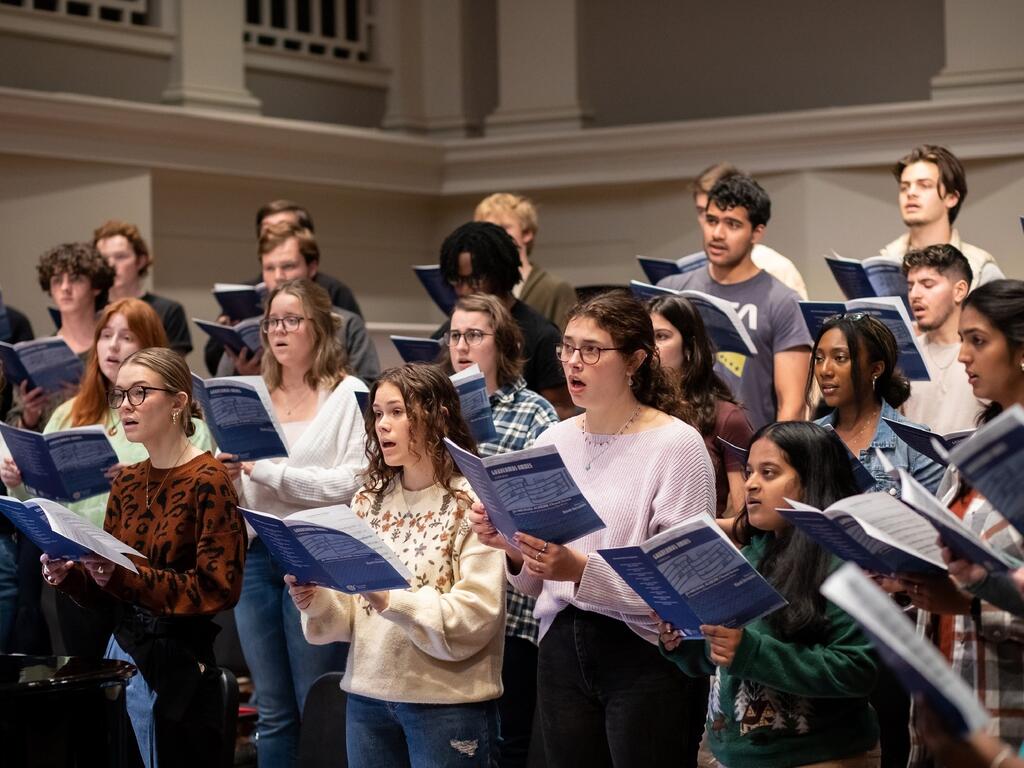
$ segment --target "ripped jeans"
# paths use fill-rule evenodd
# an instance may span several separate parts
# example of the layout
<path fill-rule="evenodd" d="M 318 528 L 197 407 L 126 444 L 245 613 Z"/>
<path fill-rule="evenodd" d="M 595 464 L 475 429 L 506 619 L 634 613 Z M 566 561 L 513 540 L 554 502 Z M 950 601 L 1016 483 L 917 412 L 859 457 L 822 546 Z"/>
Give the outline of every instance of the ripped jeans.
<path fill-rule="evenodd" d="M 347 698 L 346 729 L 348 763 L 351 768 L 440 768 L 456 767 L 489 768 L 497 764 L 498 750 L 498 723 L 496 701 L 449 705 L 396 703 L 349 694 Z"/>

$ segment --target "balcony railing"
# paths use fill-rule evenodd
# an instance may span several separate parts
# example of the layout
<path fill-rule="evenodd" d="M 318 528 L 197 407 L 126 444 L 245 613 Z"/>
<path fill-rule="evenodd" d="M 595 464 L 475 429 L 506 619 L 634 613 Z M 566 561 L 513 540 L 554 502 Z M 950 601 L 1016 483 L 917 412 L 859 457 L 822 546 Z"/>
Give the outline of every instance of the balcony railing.
<path fill-rule="evenodd" d="M 336 60 L 368 63 L 374 61 L 373 36 L 375 21 L 370 0 L 246 0 L 246 10 L 244 39 L 250 49 L 284 51 L 315 58 L 323 61 Z"/>

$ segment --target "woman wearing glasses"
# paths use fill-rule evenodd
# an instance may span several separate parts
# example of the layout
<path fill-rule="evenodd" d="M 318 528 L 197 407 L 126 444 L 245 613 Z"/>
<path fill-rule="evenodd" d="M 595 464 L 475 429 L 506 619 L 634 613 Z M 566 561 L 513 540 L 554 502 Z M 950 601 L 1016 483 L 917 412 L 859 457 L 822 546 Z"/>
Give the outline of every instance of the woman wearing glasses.
<path fill-rule="evenodd" d="M 167 348 L 149 348 L 133 353 L 120 366 L 107 403 L 118 412 L 120 426 L 129 441 L 142 444 L 150 458 L 123 468 L 112 485 L 103 528 L 146 557 L 133 559 L 137 573 L 93 554 L 77 563 L 41 558 L 43 577 L 84 606 L 114 615 L 114 630 L 105 655 L 134 663 L 140 672 L 127 683 L 126 705 L 144 765 L 148 768 L 159 765 L 212 766 L 224 739 L 235 735 L 221 733 L 219 674 L 213 652 L 214 614 L 231 608 L 238 599 L 245 555 L 245 535 L 236 506 L 236 495 L 221 464 L 191 442 L 196 412 L 190 373 L 182 357 Z"/>
<path fill-rule="evenodd" d="M 332 313 L 328 293 L 311 281 L 302 279 L 283 282 L 269 295 L 261 330 L 263 377 L 288 445 L 289 457 L 239 463 L 231 454 L 220 454 L 239 492 L 240 506 L 284 517 L 299 510 L 350 502 L 367 462 L 364 453 L 365 427 L 353 392 L 368 390 L 359 379 L 346 373 L 345 353 L 337 337 L 339 319 Z M 250 530 L 251 542 L 247 559 L 242 594 L 235 613 L 242 649 L 254 682 L 258 704 L 257 751 L 259 766 L 290 766 L 295 758 L 302 707 L 311 684 L 325 672 L 344 670 L 348 645 L 311 646 L 303 637 L 299 616 L 283 581 L 284 571 Z"/>
<path fill-rule="evenodd" d="M 896 366 L 898 350 L 895 338 L 884 322 L 864 313 L 847 313 L 827 318 L 820 328 L 812 350 L 812 368 L 807 378 L 806 393 L 809 399 L 813 383 L 819 386 L 824 401 L 833 411 L 815 422 L 833 428 L 853 456 L 858 458 L 876 480 L 874 486 L 864 490 L 897 493 L 895 480 L 889 476 L 876 455 L 876 449 L 882 452 L 893 466 L 904 468 L 934 494 L 944 469 L 900 440 L 883 419 L 908 422 L 897 410 L 910 396 L 910 383 Z"/>
<path fill-rule="evenodd" d="M 688 678 L 659 657 L 657 627 L 646 604 L 616 574 L 595 550 L 642 543 L 653 535 L 694 515 L 715 513 L 715 481 L 710 459 L 699 432 L 672 415 L 683 409 L 676 386 L 657 360 L 652 322 L 644 306 L 626 292 L 613 292 L 585 301 L 572 309 L 558 352 L 574 403 L 587 412 L 548 429 L 537 439 L 537 445 L 555 445 L 581 490 L 594 506 L 607 527 L 564 546 L 521 535 L 515 547 L 496 532 L 479 504 L 470 517 L 483 543 L 505 550 L 509 579 L 519 590 L 538 597 L 535 614 L 540 623 L 538 703 L 547 761 L 549 766 L 602 765 L 669 765 L 696 751 L 684 727 L 691 705 L 703 706 L 690 692 Z"/>
<path fill-rule="evenodd" d="M 116 301 L 106 306 L 98 317 L 81 384 L 76 396 L 57 407 L 43 429 L 44 434 L 76 427 L 99 425 L 105 428 L 118 461 L 107 473 L 112 481 L 125 466 L 143 462 L 148 456 L 145 445 L 127 438 L 115 405 L 108 405 L 108 393 L 124 360 L 138 350 L 151 347 L 167 347 L 167 337 L 157 314 L 147 303 L 138 299 L 130 298 Z M 58 592 L 56 606 L 64 654 L 97 658 L 103 655 L 111 629 L 96 612 L 84 610 L 68 597 Z M 109 493 L 101 493 L 91 497 L 68 503 L 67 507 L 98 527 L 103 525 Z M 34 494 L 22 484 L 21 473 L 12 459 L 6 458 L 0 468 L 0 478 L 14 496 L 24 500 Z M 213 451 L 213 440 L 204 421 L 192 418 L 193 429 L 189 441 L 201 451 Z"/>
<path fill-rule="evenodd" d="M 491 455 L 530 448 L 542 432 L 560 420 L 554 408 L 548 401 L 528 388 L 522 374 L 522 334 L 507 308 L 496 296 L 485 294 L 473 294 L 458 299 L 452 314 L 450 328 L 445 337 L 448 367 L 457 373 L 477 363 L 485 377 L 497 439 L 477 445 L 479 455 Z M 536 698 L 538 623 L 534 616 L 534 599 L 507 584 L 504 656 L 502 670 L 503 693 L 499 701 L 502 736 L 502 768 L 527 764 Z"/>

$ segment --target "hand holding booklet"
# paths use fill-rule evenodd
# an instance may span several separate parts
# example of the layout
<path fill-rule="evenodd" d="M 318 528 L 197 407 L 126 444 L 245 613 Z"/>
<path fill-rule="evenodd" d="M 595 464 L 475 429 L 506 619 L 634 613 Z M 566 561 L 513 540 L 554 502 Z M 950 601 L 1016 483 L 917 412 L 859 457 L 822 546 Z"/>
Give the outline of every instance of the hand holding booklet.
<path fill-rule="evenodd" d="M 209 336 L 237 355 L 244 349 L 251 355 L 256 353 L 262 348 L 261 327 L 262 317 L 257 316 L 248 318 L 233 325 L 225 325 L 196 318 L 192 318 L 194 323 Z"/>
<path fill-rule="evenodd" d="M 953 464 L 970 483 L 1019 531 L 1024 532 L 1024 494 L 1021 489 L 1021 479 L 1024 475 L 1024 407 L 1015 404 L 978 429 L 972 438 L 957 445 L 948 455 L 949 463 Z"/>
<path fill-rule="evenodd" d="M 604 527 L 604 523 L 577 486 L 554 446 L 537 447 L 481 458 L 463 449 L 445 437 L 445 446 L 485 507 L 492 524 L 512 544 L 516 533 L 521 532 L 555 544 L 565 544 Z"/>
<path fill-rule="evenodd" d="M 907 471 L 899 467 L 897 471 L 901 485 L 901 502 L 911 508 L 931 525 L 939 535 L 943 544 L 959 559 L 964 559 L 982 566 L 989 572 L 1008 571 L 1016 566 L 1001 553 L 994 549 L 951 512 Z"/>
<path fill-rule="evenodd" d="M 889 575 L 901 573 L 940 575 L 946 572 L 933 527 L 896 498 L 883 491 L 844 498 L 824 510 L 802 503 L 786 499 L 790 507 L 776 510 L 780 515 L 820 545 L 842 560 L 852 561 L 867 570 Z"/>
<path fill-rule="evenodd" d="M 221 451 L 235 455 L 237 461 L 254 461 L 259 459 L 288 456 L 284 433 L 275 415 L 269 392 L 262 378 L 257 376 L 244 376 L 203 379 L 193 373 L 192 377 L 195 397 L 202 407 L 205 419 Z"/>
<path fill-rule="evenodd" d="M 49 393 L 58 392 L 65 388 L 77 386 L 84 371 L 83 363 L 62 338 L 54 336 L 12 344 L 0 341 L 0 363 L 7 379 L 18 385 L 25 380 L 30 390 L 40 387 Z"/>
<path fill-rule="evenodd" d="M 597 550 L 599 554 L 640 597 L 663 619 L 669 622 L 686 637 L 700 637 L 700 624 L 740 628 L 786 605 L 786 601 L 751 565 L 711 517 L 701 514 L 659 533 L 641 545 Z"/>
<path fill-rule="evenodd" d="M 76 501 L 109 491 L 111 483 L 104 473 L 119 461 L 103 427 L 94 425 L 45 434 L 0 423 L 0 432 L 9 451 L 22 476 L 24 484 L 35 494 L 60 501 Z"/>
<path fill-rule="evenodd" d="M 83 556 L 93 554 L 98 555 L 137 574 L 137 566 L 125 555 L 130 555 L 145 559 L 144 555 L 61 505 L 51 500 L 36 498 L 22 502 L 11 497 L 0 496 L 0 510 L 22 534 L 52 559 L 79 560 Z"/>
<path fill-rule="evenodd" d="M 412 574 L 368 524 L 344 504 L 301 511 L 284 518 L 240 507 L 240 511 L 287 573 L 294 575 L 300 584 L 312 584 L 351 594 L 374 591 L 408 588 Z"/>
<path fill-rule="evenodd" d="M 989 716 L 979 702 L 977 695 L 949 665 L 939 650 L 928 640 L 917 633 L 916 629 L 887 594 L 853 564 L 844 564 L 821 585 L 821 593 L 851 616 L 859 624 L 882 659 L 893 672 L 908 693 L 923 696 L 931 707 L 954 733 L 962 735 L 979 730 L 989 722 Z"/>
<path fill-rule="evenodd" d="M 454 374 L 450 378 L 458 394 L 463 418 L 475 440 L 479 443 L 496 441 L 498 437 L 495 427 L 484 375 L 476 363 L 464 370 Z"/>

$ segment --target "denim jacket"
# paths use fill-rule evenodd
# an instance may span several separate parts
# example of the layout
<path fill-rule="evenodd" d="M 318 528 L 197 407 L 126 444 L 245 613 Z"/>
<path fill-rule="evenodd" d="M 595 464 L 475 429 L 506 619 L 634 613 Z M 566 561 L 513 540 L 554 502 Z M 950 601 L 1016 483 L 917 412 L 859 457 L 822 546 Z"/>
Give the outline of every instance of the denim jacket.
<path fill-rule="evenodd" d="M 909 421 L 893 407 L 883 401 L 882 408 L 875 434 L 869 446 L 857 457 L 875 479 L 876 483 L 869 491 L 874 492 L 884 491 L 894 495 L 898 494 L 897 481 L 888 475 L 875 453 L 875 448 L 879 449 L 894 466 L 904 468 L 934 495 L 944 472 L 944 468 L 908 445 L 897 436 L 883 419 L 890 419 L 918 426 L 922 426 Z M 815 421 L 819 425 L 834 425 L 835 411 Z"/>

